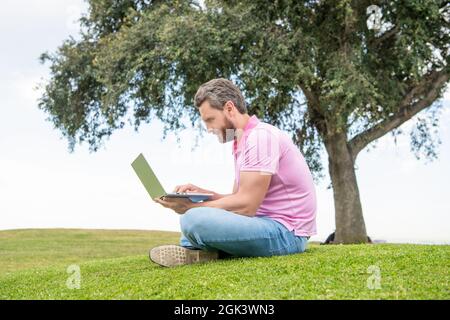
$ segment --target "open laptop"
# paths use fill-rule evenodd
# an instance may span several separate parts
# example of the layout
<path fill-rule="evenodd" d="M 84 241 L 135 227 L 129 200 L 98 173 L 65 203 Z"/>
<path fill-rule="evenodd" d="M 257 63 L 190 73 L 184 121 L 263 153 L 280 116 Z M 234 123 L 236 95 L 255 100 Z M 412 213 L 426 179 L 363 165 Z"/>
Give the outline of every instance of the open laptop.
<path fill-rule="evenodd" d="M 193 202 L 198 202 L 208 200 L 214 195 L 210 193 L 195 193 L 191 192 L 179 193 L 167 193 L 164 189 L 148 163 L 144 157 L 142 153 L 131 163 L 134 170 L 147 191 L 152 198 L 161 198 L 165 197 L 170 198 L 189 198 Z"/>

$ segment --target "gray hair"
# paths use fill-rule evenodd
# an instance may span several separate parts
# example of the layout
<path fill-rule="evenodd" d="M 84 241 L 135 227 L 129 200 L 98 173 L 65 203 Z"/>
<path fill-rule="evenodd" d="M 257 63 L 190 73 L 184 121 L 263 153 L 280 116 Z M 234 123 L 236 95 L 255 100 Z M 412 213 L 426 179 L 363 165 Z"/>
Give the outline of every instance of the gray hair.
<path fill-rule="evenodd" d="M 207 100 L 212 107 L 217 109 L 222 110 L 226 102 L 232 101 L 235 106 L 241 114 L 246 114 L 247 110 L 244 98 L 240 90 L 234 83 L 227 79 L 222 78 L 218 78 L 209 81 L 201 85 L 195 95 L 194 100 L 195 105 L 198 109 L 203 102 Z"/>

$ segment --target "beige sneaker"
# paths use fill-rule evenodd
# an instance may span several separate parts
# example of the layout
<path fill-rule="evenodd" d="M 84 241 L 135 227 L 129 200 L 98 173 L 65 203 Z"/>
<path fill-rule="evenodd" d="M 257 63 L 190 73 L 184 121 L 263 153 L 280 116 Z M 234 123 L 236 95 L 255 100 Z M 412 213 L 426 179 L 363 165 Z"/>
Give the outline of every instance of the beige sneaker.
<path fill-rule="evenodd" d="M 192 250 L 181 246 L 175 245 L 164 245 L 150 249 L 149 256 L 152 261 L 160 265 L 167 267 L 171 267 L 190 264 L 210 261 L 218 259 L 218 251 Z"/>

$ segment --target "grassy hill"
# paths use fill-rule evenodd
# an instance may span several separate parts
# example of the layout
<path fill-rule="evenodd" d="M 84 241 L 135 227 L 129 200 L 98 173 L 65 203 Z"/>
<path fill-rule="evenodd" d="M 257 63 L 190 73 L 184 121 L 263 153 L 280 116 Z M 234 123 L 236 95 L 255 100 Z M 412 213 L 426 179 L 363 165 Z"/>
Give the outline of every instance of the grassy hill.
<path fill-rule="evenodd" d="M 449 299 L 450 246 L 382 244 L 371 245 L 322 246 L 312 243 L 304 254 L 265 258 L 243 258 L 217 261 L 209 263 L 171 268 L 161 268 L 148 260 L 148 249 L 156 245 L 178 243 L 179 233 L 155 231 L 37 229 L 37 230 L 0 231 L 0 299 Z M 69 289 L 65 283 L 71 274 L 67 273 L 67 266 L 77 264 L 80 269 L 80 289 Z M 370 285 L 377 275 L 379 269 L 379 289 L 369 289 Z"/>

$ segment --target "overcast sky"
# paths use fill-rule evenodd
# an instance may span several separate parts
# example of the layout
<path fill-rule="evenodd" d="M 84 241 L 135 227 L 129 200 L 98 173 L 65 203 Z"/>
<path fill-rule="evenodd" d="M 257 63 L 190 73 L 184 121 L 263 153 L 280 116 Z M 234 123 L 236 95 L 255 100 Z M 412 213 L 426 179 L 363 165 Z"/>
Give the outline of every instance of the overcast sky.
<path fill-rule="evenodd" d="M 43 51 L 53 51 L 70 35 L 76 35 L 78 31 L 76 20 L 86 9 L 84 1 L 38 0 L 19 1 L 3 0 L 0 18 L 0 229 L 33 228 L 99 228 L 163 230 L 179 231 L 179 215 L 152 202 L 129 164 L 142 152 L 150 162 L 168 192 L 176 185 L 190 182 L 220 193 L 229 193 L 232 188 L 234 176 L 230 144 L 220 145 L 215 137 L 206 135 L 200 139 L 200 147 L 191 153 L 190 148 L 195 132 L 184 132 L 181 146 L 172 135 L 166 140 L 162 141 L 162 124 L 157 121 L 142 125 L 138 134 L 128 127 L 114 133 L 104 148 L 95 153 L 89 153 L 86 145 L 77 146 L 73 154 L 68 153 L 67 143 L 46 119 L 46 115 L 38 109 L 36 101 L 41 93 L 33 89 L 40 80 L 48 77 L 48 66 L 39 65 L 38 58 Z M 357 162 L 357 175 L 368 234 L 373 238 L 397 242 L 450 243 L 450 106 L 450 95 L 448 90 L 445 96 L 440 131 L 442 143 L 439 149 L 439 159 L 431 163 L 416 160 L 410 151 L 408 135 L 399 139 L 396 147 L 390 135 L 380 139 L 375 150 L 361 152 Z M 318 236 L 311 239 L 322 241 L 334 230 L 334 212 L 332 191 L 327 189 L 329 182 L 328 177 L 317 185 L 318 199 Z"/>

